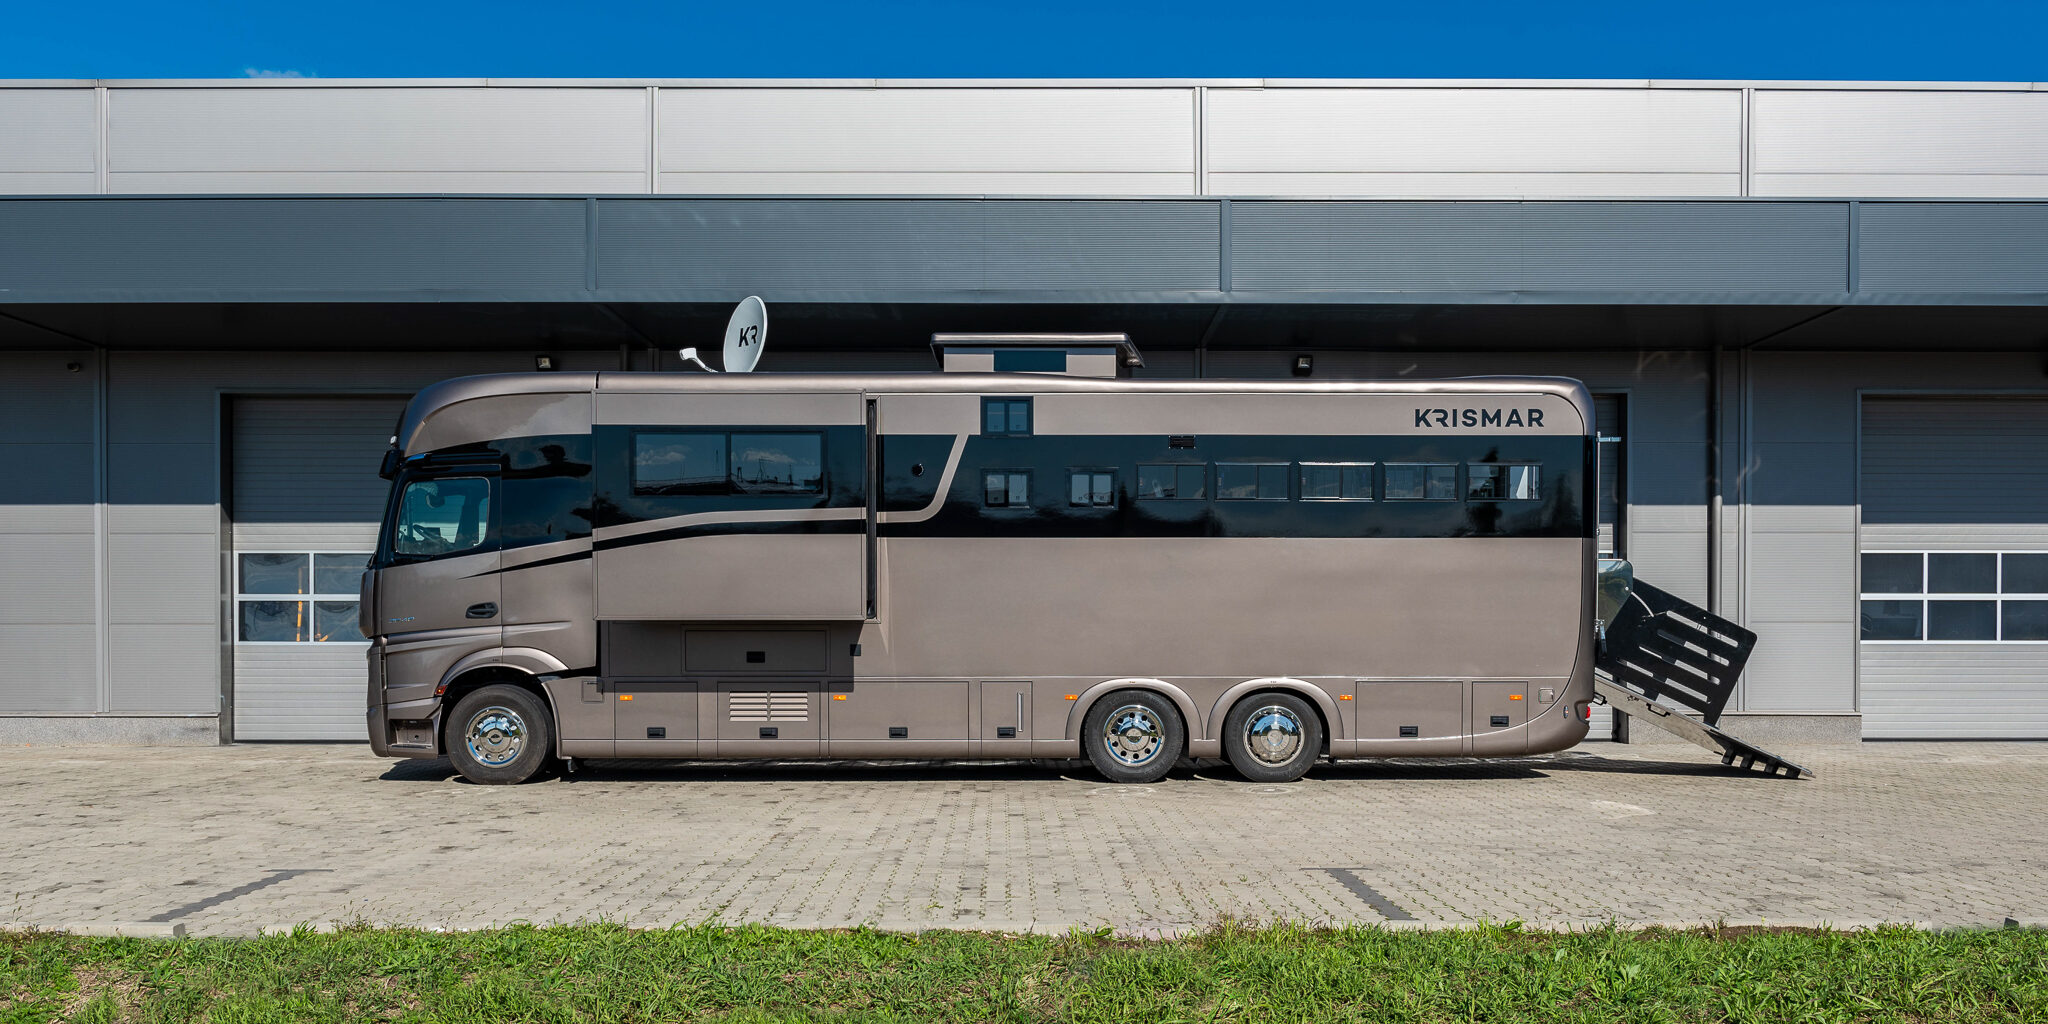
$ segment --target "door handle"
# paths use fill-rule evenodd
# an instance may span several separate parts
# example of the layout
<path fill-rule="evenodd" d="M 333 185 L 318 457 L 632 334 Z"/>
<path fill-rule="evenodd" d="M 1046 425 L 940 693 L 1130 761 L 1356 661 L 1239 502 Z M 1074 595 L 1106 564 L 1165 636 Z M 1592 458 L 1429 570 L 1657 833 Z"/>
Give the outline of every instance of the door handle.
<path fill-rule="evenodd" d="M 469 619 L 485 619 L 494 618 L 498 612 L 498 605 L 494 602 L 481 602 L 468 607 L 466 614 Z"/>

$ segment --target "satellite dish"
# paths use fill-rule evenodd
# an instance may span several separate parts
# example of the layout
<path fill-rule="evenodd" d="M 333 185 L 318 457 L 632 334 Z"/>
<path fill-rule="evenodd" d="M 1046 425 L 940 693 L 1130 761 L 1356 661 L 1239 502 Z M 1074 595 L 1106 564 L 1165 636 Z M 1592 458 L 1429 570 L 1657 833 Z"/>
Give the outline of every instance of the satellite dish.
<path fill-rule="evenodd" d="M 767 318 L 765 303 L 757 296 L 750 296 L 740 302 L 730 317 L 725 331 L 722 361 L 725 373 L 750 373 L 757 365 L 765 345 Z M 680 349 L 679 357 L 707 372 L 715 372 L 700 359 L 696 347 Z"/>

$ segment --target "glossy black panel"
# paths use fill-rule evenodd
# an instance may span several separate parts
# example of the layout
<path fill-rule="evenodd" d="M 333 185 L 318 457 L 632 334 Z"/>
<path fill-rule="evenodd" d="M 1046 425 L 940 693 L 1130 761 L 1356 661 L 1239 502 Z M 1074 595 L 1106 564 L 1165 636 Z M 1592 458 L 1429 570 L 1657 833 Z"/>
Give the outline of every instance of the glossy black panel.
<path fill-rule="evenodd" d="M 677 516 L 713 512 L 864 507 L 865 432 L 863 427 L 791 425 L 787 428 L 733 427 L 714 425 L 683 427 L 644 427 L 604 425 L 593 429 L 596 458 L 596 526 L 615 526 Z M 716 486 L 663 488 L 697 493 L 635 493 L 635 465 L 663 455 L 662 438 L 685 435 L 722 435 L 731 476 L 716 481 Z M 795 524 L 783 524 L 787 532 L 800 532 Z"/>
<path fill-rule="evenodd" d="M 879 438 L 879 460 L 881 467 L 881 495 L 879 508 L 883 511 L 913 511 L 925 508 L 936 494 L 955 440 L 953 435 L 884 435 Z"/>
<path fill-rule="evenodd" d="M 970 438 L 944 507 L 926 522 L 882 524 L 882 536 L 1075 536 L 1370 537 L 1546 536 L 1590 537 L 1594 526 L 1583 491 L 1591 477 L 1592 443 L 1583 437 L 1233 437 L 1204 435 L 1197 451 L 1170 449 L 1167 436 L 1046 436 Z M 1133 492 L 1133 480 L 1160 492 L 1166 484 L 1158 465 L 1191 462 L 1195 456 L 1212 466 L 1223 463 L 1285 465 L 1270 489 L 1253 483 L 1257 490 L 1286 495 L 1297 462 L 1435 463 L 1456 468 L 1471 463 L 1541 464 L 1536 499 L 1467 502 L 1459 485 L 1439 483 L 1435 490 L 1450 500 L 1380 501 L 1235 500 L 1139 499 Z M 1070 472 L 1081 466 L 1113 469 L 1117 494 L 1111 505 L 1079 507 L 1071 502 Z M 1031 472 L 1030 508 L 988 507 L 987 473 Z M 922 507 L 923 501 L 906 492 L 885 507 Z M 885 455 L 885 477 L 931 486 L 897 472 Z M 1038 486 L 1047 479 L 1061 486 Z"/>
<path fill-rule="evenodd" d="M 505 549 L 590 536 L 592 528 L 594 473 L 591 455 L 591 439 L 587 434 L 503 439 L 493 445 L 504 455 L 505 468 L 502 474 L 504 501 L 501 517 L 501 533 Z"/>

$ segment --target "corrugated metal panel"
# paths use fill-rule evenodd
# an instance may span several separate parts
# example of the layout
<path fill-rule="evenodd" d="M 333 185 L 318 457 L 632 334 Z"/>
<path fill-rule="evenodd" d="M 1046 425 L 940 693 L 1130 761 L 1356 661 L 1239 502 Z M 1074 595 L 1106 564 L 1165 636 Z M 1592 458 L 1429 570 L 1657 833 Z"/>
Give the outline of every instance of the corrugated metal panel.
<path fill-rule="evenodd" d="M 2042 456 L 2048 449 L 2048 398 L 1992 396 L 1867 397 L 1863 404 L 1861 494 L 1865 550 L 1991 550 L 2048 551 L 2048 474 Z M 1866 737 L 1983 738 L 2048 737 L 2048 646 L 2021 644 L 1864 644 L 1860 645 L 1860 678 Z"/>
<path fill-rule="evenodd" d="M 96 193 L 97 136 L 96 99 L 91 89 L 0 89 L 0 136 L 7 144 L 0 147 L 0 194 Z"/>
<path fill-rule="evenodd" d="M 1860 236 L 1861 266 L 1860 291 L 1900 293 L 2048 293 L 2048 205 L 1875 203 L 1862 206 Z"/>
<path fill-rule="evenodd" d="M 1207 94 L 1205 131 L 1211 191 L 1219 194 L 1528 195 L 1739 195 L 1741 93 L 1737 90 L 1401 89 L 1210 89 Z"/>
<path fill-rule="evenodd" d="M 1755 93 L 1751 124 L 1754 195 L 1905 196 L 2048 196 L 2048 94 L 2024 92 L 1760 90 Z"/>
<path fill-rule="evenodd" d="M 658 94 L 661 192 L 706 194 L 767 193 L 1186 194 L 1194 192 L 1194 109 L 1192 89 L 702 89 L 664 90 Z"/>
<path fill-rule="evenodd" d="M 220 706 L 220 644 L 212 628 L 177 625 L 117 624 L 110 626 L 110 710 L 115 712 L 216 713 Z"/>
<path fill-rule="evenodd" d="M 1863 735 L 1870 739 L 2048 739 L 2048 646 L 1987 644 L 1953 645 L 1865 644 L 1861 644 L 1860 667 L 1863 683 Z"/>
<path fill-rule="evenodd" d="M 239 398 L 233 407 L 233 544 L 236 551 L 368 552 L 372 549 L 389 485 L 376 475 L 377 461 L 405 404 L 402 399 L 379 397 Z M 355 644 L 301 644 L 235 646 L 234 709 L 237 739 L 364 739 L 362 646 Z"/>
<path fill-rule="evenodd" d="M 87 712 L 95 710 L 98 695 L 94 684 L 98 642 L 95 625 L 88 623 L 65 625 L 0 625 L 0 663 L 8 667 L 0 676 L 0 712 Z"/>
<path fill-rule="evenodd" d="M 1856 706 L 1854 650 L 1857 626 L 1854 622 L 1779 622 L 1753 619 L 1748 625 L 1760 638 L 1743 676 L 1744 711 L 1810 711 L 1847 712 Z"/>
<path fill-rule="evenodd" d="M 303 545 L 308 550 L 332 547 L 367 551 L 384 508 L 389 485 L 377 476 L 377 465 L 405 403 L 403 399 L 375 397 L 323 398 L 241 398 L 234 405 L 234 483 L 231 515 L 236 548 L 290 541 L 287 551 Z"/>
<path fill-rule="evenodd" d="M 360 644 L 237 647 L 234 660 L 235 682 L 234 720 L 237 739 L 367 741 L 364 698 L 365 676 L 363 648 Z"/>
<path fill-rule="evenodd" d="M 648 101 L 645 89 L 123 89 L 111 91 L 108 133 L 110 190 L 116 192 L 362 192 L 647 191 Z"/>
<path fill-rule="evenodd" d="M 1857 563 L 1853 533 L 1782 533 L 1753 531 L 1747 556 L 1752 567 L 1749 614 L 1754 622 L 1788 623 L 1803 622 L 1852 623 L 1856 617 L 1855 569 Z"/>
<path fill-rule="evenodd" d="M 885 293 L 1053 288 L 1101 290 L 1215 289 L 1218 226 L 1215 208 L 1208 204 L 1117 201 L 792 201 L 772 203 L 709 200 L 669 201 L 608 202 L 599 223 L 599 284 L 602 289 L 674 289 L 676 294 L 702 298 L 758 292 L 874 289 Z"/>
<path fill-rule="evenodd" d="M 1841 290 L 1846 279 L 1846 207 L 1831 204 L 1358 203 L 1240 201 L 1233 204 L 1233 285 L 1242 291 L 1606 291 L 1786 293 Z"/>
<path fill-rule="evenodd" d="M 92 624 L 96 615 L 96 585 L 94 539 L 89 533 L 0 533 L 0 624 L 15 625 Z"/>
<path fill-rule="evenodd" d="M 391 199 L 365 200 L 102 200 L 0 202 L 0 235 L 10 242 L 0 249 L 0 287 L 19 289 L 167 290 L 323 293 L 338 289 L 419 292 L 446 289 L 581 289 L 584 282 L 586 214 L 580 201 Z"/>
<path fill-rule="evenodd" d="M 1865 524 L 1925 524 L 1933 534 L 1945 533 L 1948 524 L 2039 525 L 2044 541 L 2048 535 L 2048 397 L 1871 397 L 1864 402 L 1861 503 Z"/>

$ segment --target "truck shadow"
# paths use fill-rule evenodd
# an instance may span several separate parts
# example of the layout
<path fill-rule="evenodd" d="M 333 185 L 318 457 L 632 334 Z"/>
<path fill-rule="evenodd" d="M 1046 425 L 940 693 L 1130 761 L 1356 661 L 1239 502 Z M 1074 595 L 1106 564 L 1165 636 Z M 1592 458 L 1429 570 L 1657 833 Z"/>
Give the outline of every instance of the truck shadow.
<path fill-rule="evenodd" d="M 569 785 L 588 783 L 818 782 L 981 783 L 1054 780 L 1085 786 L 1110 785 L 1084 761 L 769 761 L 579 760 L 575 773 L 557 773 L 544 781 Z M 1618 759 L 1585 754 L 1503 759 L 1454 758 L 1349 760 L 1316 765 L 1305 778 L 1311 782 L 1361 781 L 1395 782 L 1497 779 L 1541 779 L 1561 774 L 1586 772 L 1643 775 L 1771 779 L 1759 772 L 1745 772 L 1715 763 Z M 378 777 L 382 782 L 468 784 L 446 758 L 399 761 Z M 1161 783 L 1196 782 L 1251 785 L 1223 761 L 1202 759 L 1180 763 Z"/>

